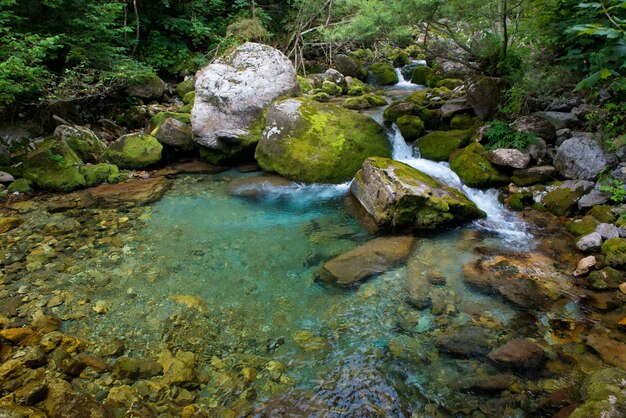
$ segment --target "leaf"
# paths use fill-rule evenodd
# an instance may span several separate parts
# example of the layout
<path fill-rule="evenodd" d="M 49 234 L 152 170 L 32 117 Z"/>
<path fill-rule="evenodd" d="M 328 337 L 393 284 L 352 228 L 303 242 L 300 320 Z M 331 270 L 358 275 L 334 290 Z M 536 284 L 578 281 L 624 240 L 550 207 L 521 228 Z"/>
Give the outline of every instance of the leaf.
<path fill-rule="evenodd" d="M 591 8 L 598 9 L 602 7 L 602 4 L 597 2 L 592 2 L 594 3 L 579 3 L 578 6 L 579 8 L 588 9 L 586 8 Z"/>
<path fill-rule="evenodd" d="M 576 86 L 574 90 L 575 91 L 581 91 L 579 90 L 590 88 L 594 86 L 600 80 L 601 72 L 602 71 L 597 71 L 581 81 Z"/>
<path fill-rule="evenodd" d="M 600 71 L 600 78 L 602 79 L 606 79 L 614 75 L 615 75 L 614 72 L 606 68 L 602 68 Z"/>

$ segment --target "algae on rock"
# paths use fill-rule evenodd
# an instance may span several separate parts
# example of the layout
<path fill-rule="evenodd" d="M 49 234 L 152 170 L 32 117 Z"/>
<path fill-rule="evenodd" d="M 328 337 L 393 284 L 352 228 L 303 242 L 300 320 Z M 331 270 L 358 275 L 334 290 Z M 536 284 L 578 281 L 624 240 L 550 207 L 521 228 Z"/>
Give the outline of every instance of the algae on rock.
<path fill-rule="evenodd" d="M 102 157 L 106 160 L 116 165 L 120 168 L 131 169 L 143 169 L 154 165 L 161 160 L 161 154 L 163 147 L 156 138 L 150 135 L 134 134 L 124 135 L 110 145 Z"/>
<path fill-rule="evenodd" d="M 463 181 L 468 187 L 482 188 L 497 187 L 508 183 L 509 177 L 497 170 L 485 156 L 486 151 L 479 143 L 473 143 L 465 148 L 453 158 L 451 158 L 450 167 Z"/>
<path fill-rule="evenodd" d="M 27 155 L 24 161 L 24 178 L 31 181 L 40 188 L 55 191 L 68 191 L 85 186 L 86 182 L 84 177 L 80 172 L 79 168 L 83 163 L 74 151 L 69 146 L 65 141 L 56 139 L 49 139 L 38 145 L 36 149 Z"/>
<path fill-rule="evenodd" d="M 438 161 L 447 161 L 451 153 L 456 149 L 466 145 L 470 138 L 470 132 L 465 130 L 451 130 L 449 131 L 437 131 L 429 133 L 418 140 L 417 143 L 421 157 L 431 160 Z"/>

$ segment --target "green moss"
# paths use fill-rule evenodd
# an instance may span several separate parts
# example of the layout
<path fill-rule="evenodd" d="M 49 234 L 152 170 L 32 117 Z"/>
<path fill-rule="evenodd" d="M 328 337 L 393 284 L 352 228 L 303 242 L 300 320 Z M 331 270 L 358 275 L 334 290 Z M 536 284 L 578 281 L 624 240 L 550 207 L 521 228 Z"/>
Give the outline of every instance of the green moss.
<path fill-rule="evenodd" d="M 393 61 L 393 65 L 396 67 L 402 67 L 409 64 L 410 62 L 409 56 L 407 52 L 403 51 L 400 51 L 394 56 Z"/>
<path fill-rule="evenodd" d="M 524 191 L 520 192 L 512 193 L 508 200 L 507 205 L 510 209 L 517 211 L 523 210 L 525 206 L 531 205 L 535 202 L 532 193 L 529 191 Z"/>
<path fill-rule="evenodd" d="M 388 103 L 382 97 L 368 94 L 356 97 L 351 97 L 346 100 L 342 106 L 348 109 L 355 110 L 361 110 L 385 105 Z"/>
<path fill-rule="evenodd" d="M 190 113 L 193 107 L 193 104 L 185 104 L 179 109 L 179 113 Z"/>
<path fill-rule="evenodd" d="M 195 84 L 193 79 L 188 79 L 190 80 L 185 80 L 181 82 L 176 86 L 176 90 L 177 94 L 180 98 L 184 98 L 185 95 L 191 92 L 195 89 Z"/>
<path fill-rule="evenodd" d="M 348 89 L 348 95 L 353 96 L 359 96 L 365 93 L 369 90 L 367 85 L 360 80 L 355 78 L 350 83 Z"/>
<path fill-rule="evenodd" d="M 193 105 L 195 98 L 195 91 L 190 91 L 184 95 L 182 99 L 184 104 L 187 105 L 191 104 L 192 105 Z"/>
<path fill-rule="evenodd" d="M 283 128 L 279 138 L 271 141 L 262 140 L 257 148 L 255 156 L 261 167 L 266 170 L 276 172 L 288 178 L 299 181 L 329 183 L 337 183 L 349 180 L 358 170 L 365 159 L 370 156 L 390 156 L 390 147 L 383 128 L 371 118 L 334 105 L 315 102 L 299 97 L 301 117 L 293 127 Z"/>
<path fill-rule="evenodd" d="M 86 184 L 88 187 L 103 183 L 109 179 L 109 177 L 116 178 L 119 174 L 119 170 L 117 166 L 111 164 L 103 163 L 93 165 L 86 165 L 81 168 L 81 172 L 85 178 Z"/>
<path fill-rule="evenodd" d="M 428 77 L 433 71 L 430 67 L 424 66 L 417 66 L 413 71 L 411 78 L 411 82 L 415 84 L 424 85 L 426 85 L 426 81 Z"/>
<path fill-rule="evenodd" d="M 396 120 L 396 124 L 402 135 L 405 141 L 413 141 L 420 137 L 425 131 L 425 126 L 423 121 L 418 116 L 405 115 L 400 117 Z"/>
<path fill-rule="evenodd" d="M 438 131 L 432 132 L 419 139 L 417 142 L 421 157 L 427 159 L 437 161 L 448 161 L 451 152 L 467 144 L 470 137 L 469 131 L 459 130 L 452 130 L 450 131 Z"/>
<path fill-rule="evenodd" d="M 595 205 L 588 211 L 588 215 L 590 215 L 602 223 L 614 223 L 616 216 L 609 205 Z"/>
<path fill-rule="evenodd" d="M 428 104 L 430 100 L 428 97 L 428 91 L 424 89 L 425 90 L 419 90 L 413 93 L 402 101 L 412 103 L 418 106 L 424 106 Z"/>
<path fill-rule="evenodd" d="M 571 216 L 577 211 L 577 202 L 584 193 L 583 188 L 572 190 L 568 188 L 558 188 L 549 192 L 543 197 L 542 202 L 548 211 L 558 216 Z"/>
<path fill-rule="evenodd" d="M 591 216 L 588 215 L 578 220 L 571 220 L 566 223 L 566 228 L 569 232 L 575 236 L 584 236 L 594 232 L 598 224 L 597 220 Z"/>
<path fill-rule="evenodd" d="M 331 97 L 330 95 L 324 92 L 320 91 L 308 97 L 312 100 L 323 103 L 326 103 L 330 101 Z"/>
<path fill-rule="evenodd" d="M 401 116 L 408 115 L 419 116 L 427 124 L 426 120 L 423 116 L 430 117 L 429 111 L 422 107 L 427 104 L 429 100 L 427 96 L 428 92 L 425 90 L 419 90 L 406 98 L 392 103 L 391 105 L 386 108 L 383 114 L 384 120 L 394 122 Z"/>
<path fill-rule="evenodd" d="M 486 152 L 482 146 L 477 143 L 473 143 L 461 151 L 450 163 L 450 167 L 463 181 L 468 187 L 483 188 L 496 187 L 507 184 L 509 180 L 507 176 L 496 169 L 485 156 Z"/>
<path fill-rule="evenodd" d="M 601 251 L 605 258 L 605 263 L 613 267 L 618 268 L 622 268 L 626 263 L 626 239 L 622 238 L 614 238 L 606 240 L 602 245 Z"/>
<path fill-rule="evenodd" d="M 476 120 L 470 116 L 466 114 L 458 114 L 453 116 L 450 122 L 450 129 L 470 129 L 476 125 Z"/>
<path fill-rule="evenodd" d="M 24 161 L 24 177 L 43 189 L 55 191 L 69 191 L 86 185 L 85 180 L 79 170 L 82 162 L 75 152 L 63 140 L 50 139 L 38 145 L 36 149 L 27 155 Z"/>
<path fill-rule="evenodd" d="M 110 144 L 107 150 L 103 155 L 104 159 L 116 165 L 121 168 L 132 169 L 143 169 L 154 165 L 161 160 L 161 153 L 163 148 L 156 138 L 150 135 L 130 134 L 122 137 Z"/>
<path fill-rule="evenodd" d="M 353 59 L 357 61 L 362 63 L 367 62 L 372 60 L 374 56 L 374 53 L 369 49 L 363 49 L 359 48 L 361 49 L 357 49 L 354 51 L 350 52 L 349 56 Z"/>
<path fill-rule="evenodd" d="M 454 96 L 453 91 L 445 87 L 436 87 L 438 88 L 433 88 L 430 92 L 432 96 L 437 96 L 446 99 L 451 98 Z"/>
<path fill-rule="evenodd" d="M 153 116 L 150 120 L 148 127 L 148 132 L 150 132 L 160 125 L 164 120 L 168 118 L 172 118 L 184 123 L 189 124 L 191 123 L 191 118 L 190 114 L 186 113 L 168 112 L 160 112 Z"/>
<path fill-rule="evenodd" d="M 26 194 L 28 193 L 32 193 L 33 189 L 32 188 L 32 183 L 28 180 L 24 178 L 21 178 L 14 181 L 9 185 L 7 189 L 9 193 L 12 193 L 17 192 Z"/>
<path fill-rule="evenodd" d="M 383 106 L 388 104 L 386 100 L 382 97 L 378 95 L 372 94 L 366 94 L 364 96 L 368 102 L 372 107 L 376 107 Z"/>
<path fill-rule="evenodd" d="M 398 83 L 399 79 L 392 64 L 384 62 L 379 63 L 375 63 L 369 66 L 369 71 L 371 72 L 373 80 L 375 84 L 384 85 L 392 85 Z"/>
<path fill-rule="evenodd" d="M 302 92 L 303 93 L 307 93 L 312 90 L 313 90 L 313 86 L 311 82 L 306 78 L 302 77 L 298 75 L 297 77 L 297 81 L 299 85 Z"/>
<path fill-rule="evenodd" d="M 588 281 L 588 286 L 593 289 L 598 290 L 617 289 L 622 282 L 624 281 L 623 274 L 619 271 L 611 267 L 606 267 L 599 271 L 594 271 L 589 274 Z"/>
<path fill-rule="evenodd" d="M 343 92 L 342 88 L 336 84 L 330 81 L 324 81 L 321 88 L 323 92 L 324 92 L 331 96 L 341 96 Z"/>
<path fill-rule="evenodd" d="M 449 78 L 445 78 L 447 79 L 442 79 L 437 81 L 435 85 L 435 87 L 444 87 L 450 90 L 454 90 L 455 88 L 464 84 L 464 80 Z"/>
<path fill-rule="evenodd" d="M 590 375 L 585 381 L 581 391 L 585 398 L 585 402 L 574 411 L 569 417 L 574 418 L 605 417 L 611 417 L 624 416 L 619 412 L 626 404 L 626 394 L 623 389 L 624 383 L 626 380 L 626 371 L 615 368 L 603 368 Z"/>

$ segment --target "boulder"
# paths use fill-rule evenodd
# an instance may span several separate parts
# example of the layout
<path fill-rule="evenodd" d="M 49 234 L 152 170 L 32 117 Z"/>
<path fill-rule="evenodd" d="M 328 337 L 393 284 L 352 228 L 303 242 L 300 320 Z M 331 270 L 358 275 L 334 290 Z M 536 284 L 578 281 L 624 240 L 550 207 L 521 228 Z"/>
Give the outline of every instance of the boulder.
<path fill-rule="evenodd" d="M 450 154 L 456 149 L 466 145 L 469 141 L 470 137 L 470 132 L 466 130 L 451 130 L 449 131 L 436 131 L 429 133 L 418 140 L 416 145 L 419 149 L 420 157 L 436 161 L 448 161 Z"/>
<path fill-rule="evenodd" d="M 480 77 L 470 81 L 467 86 L 467 97 L 468 101 L 474 110 L 477 116 L 482 120 L 489 120 L 494 118 L 499 111 L 502 98 L 502 92 L 505 87 L 505 84 L 502 79 L 491 77 Z"/>
<path fill-rule="evenodd" d="M 86 128 L 77 126 L 59 125 L 54 132 L 54 136 L 66 142 L 69 146 L 78 156 L 83 162 L 97 162 L 101 154 L 105 151 L 107 146 L 105 142 L 100 139 L 90 130 Z"/>
<path fill-rule="evenodd" d="M 337 71 L 345 76 L 354 77 L 361 80 L 365 80 L 367 76 L 367 72 L 362 68 L 360 64 L 348 56 L 343 54 L 337 54 L 334 61 L 334 66 Z"/>
<path fill-rule="evenodd" d="M 11 183 L 6 190 L 10 193 L 20 193 L 25 194 L 33 192 L 32 183 L 31 181 L 24 178 L 20 178 Z"/>
<path fill-rule="evenodd" d="M 494 164 L 502 167 L 506 167 L 516 169 L 523 169 L 527 167 L 531 159 L 530 155 L 521 151 L 516 149 L 511 149 L 502 148 L 491 151 L 488 155 L 490 160 Z"/>
<path fill-rule="evenodd" d="M 595 232 L 601 235 L 604 240 L 616 238 L 620 238 L 619 229 L 615 225 L 607 223 L 600 223 L 596 228 Z"/>
<path fill-rule="evenodd" d="M 279 51 L 269 46 L 253 43 L 246 43 L 199 71 L 196 76 L 196 94 L 191 116 L 193 139 L 200 145 L 211 151 L 211 163 L 216 164 L 227 160 L 234 161 L 252 155 L 252 151 L 259 140 L 264 127 L 262 119 L 263 109 L 278 97 L 295 94 L 300 91 L 296 78 L 296 72 L 288 58 Z"/>
<path fill-rule="evenodd" d="M 535 135 L 544 140 L 548 143 L 553 144 L 556 139 L 556 131 L 552 124 L 543 118 L 536 115 L 526 115 L 528 116 L 523 116 L 515 120 L 511 125 L 514 130 Z"/>
<path fill-rule="evenodd" d="M 582 209 L 591 208 L 599 205 L 603 205 L 609 202 L 610 198 L 610 193 L 602 191 L 596 188 L 593 189 L 578 200 L 578 208 L 582 210 Z"/>
<path fill-rule="evenodd" d="M 455 156 L 451 157 L 450 167 L 463 181 L 469 187 L 484 188 L 497 187 L 509 183 L 509 177 L 494 167 L 486 157 L 487 152 L 479 143 L 472 143 Z"/>
<path fill-rule="evenodd" d="M 127 94 L 141 99 L 152 100 L 156 100 L 163 96 L 166 86 L 164 82 L 157 75 L 152 75 L 141 80 L 127 87 L 126 90 Z"/>
<path fill-rule="evenodd" d="M 525 339 L 515 339 L 489 353 L 488 357 L 496 366 L 509 369 L 513 369 L 517 371 L 537 371 L 542 367 L 546 359 L 544 350 L 532 341 Z"/>
<path fill-rule="evenodd" d="M 173 118 L 165 118 L 150 134 L 160 143 L 182 151 L 190 151 L 195 148 L 195 144 L 192 138 L 191 126 Z"/>
<path fill-rule="evenodd" d="M 14 176 L 8 173 L 1 171 L 0 172 L 0 184 L 9 184 L 15 181 L 15 180 Z"/>
<path fill-rule="evenodd" d="M 129 169 L 143 169 L 154 165 L 161 160 L 161 154 L 163 147 L 154 136 L 135 133 L 123 136 L 111 143 L 103 155 L 102 158 L 116 165 L 120 168 Z"/>
<path fill-rule="evenodd" d="M 586 378 L 581 388 L 581 392 L 584 397 L 585 402 L 574 410 L 569 417 L 572 418 L 587 418 L 591 417 L 614 418 L 618 418 L 623 417 L 626 410 L 626 394 L 624 391 L 624 382 L 626 379 L 626 371 L 618 368 L 601 368 Z M 587 340 L 587 344 L 593 349 L 593 345 L 599 348 L 602 341 L 605 337 L 593 337 L 591 341 Z M 622 346 L 622 353 L 626 352 Z"/>
<path fill-rule="evenodd" d="M 464 113 L 460 113 L 453 116 L 450 121 L 450 130 L 468 130 L 476 125 L 476 119 L 469 115 Z"/>
<path fill-rule="evenodd" d="M 171 118 L 176 120 L 182 123 L 189 125 L 191 124 L 191 118 L 188 113 L 174 112 L 164 111 L 160 111 L 154 115 L 150 120 L 147 127 L 147 132 L 151 133 L 152 132 L 167 119 Z"/>
<path fill-rule="evenodd" d="M 568 221 L 566 225 L 566 229 L 575 236 L 580 237 L 595 232 L 598 222 L 596 219 L 591 216 L 586 216 L 580 219 Z"/>
<path fill-rule="evenodd" d="M 105 184 L 85 190 L 83 199 L 87 201 L 87 206 L 109 207 L 130 206 L 140 206 L 155 202 L 161 199 L 172 184 L 164 177 L 156 177 L 147 179 L 135 180 L 117 184 Z"/>
<path fill-rule="evenodd" d="M 571 180 L 564 182 L 555 189 L 547 193 L 542 199 L 542 204 L 552 213 L 558 216 L 565 216 L 573 214 L 576 210 L 578 200 L 590 190 L 594 187 L 594 183 L 583 180 Z"/>
<path fill-rule="evenodd" d="M 585 252 L 595 252 L 599 250 L 602 244 L 603 240 L 601 235 L 595 231 L 591 233 L 583 236 L 576 242 L 576 246 L 580 251 Z"/>
<path fill-rule="evenodd" d="M 448 328 L 436 338 L 435 344 L 440 351 L 453 355 L 463 357 L 474 357 L 487 355 L 491 350 L 496 340 L 495 332 L 487 327 L 476 325 L 463 325 L 461 326 L 453 326 Z"/>
<path fill-rule="evenodd" d="M 581 179 L 590 180 L 594 179 L 601 173 L 617 162 L 615 155 L 609 154 L 604 150 L 599 142 L 586 133 L 579 133 L 574 136 L 564 141 L 559 147 L 554 161 L 554 165 L 560 174 L 564 177 L 572 179 Z"/>
<path fill-rule="evenodd" d="M 602 244 L 601 249 L 602 253 L 605 257 L 605 263 L 612 267 L 618 268 L 622 268 L 626 263 L 626 238 L 613 238 L 607 240 Z M 601 235 L 597 233 L 597 231 L 596 234 Z"/>
<path fill-rule="evenodd" d="M 542 310 L 548 309 L 557 300 L 573 291 L 569 278 L 560 273 L 554 265 L 553 260 L 546 256 L 536 253 L 528 253 L 512 256 L 504 256 L 484 257 L 463 266 L 463 277 L 466 283 L 480 291 L 488 293 L 493 293 L 520 307 Z"/>
<path fill-rule="evenodd" d="M 342 88 L 338 85 L 331 81 L 323 81 L 321 89 L 322 91 L 330 96 L 340 96 L 344 93 L 343 92 Z"/>
<path fill-rule="evenodd" d="M 265 170 L 275 172 L 292 180 L 309 182 L 338 183 L 350 180 L 368 156 L 390 156 L 390 148 L 383 127 L 367 116 L 359 114 L 335 105 L 317 102 L 302 98 L 277 101 L 268 110 L 266 128 L 256 150 L 255 156 L 260 166 Z"/>
<path fill-rule="evenodd" d="M 374 107 L 383 106 L 387 104 L 386 100 L 380 96 L 378 96 L 371 94 L 366 94 L 356 97 L 351 97 L 345 100 L 342 106 L 348 109 L 355 110 L 359 110 L 368 109 Z"/>
<path fill-rule="evenodd" d="M 424 133 L 425 129 L 424 123 L 420 117 L 416 116 L 409 115 L 405 115 L 400 117 L 396 120 L 396 124 L 405 141 L 414 141 L 418 138 Z"/>
<path fill-rule="evenodd" d="M 116 183 L 122 180 L 123 176 L 119 172 L 119 168 L 115 165 L 104 163 L 93 165 L 83 165 L 80 170 L 85 178 L 88 187 L 103 183 L 107 181 L 110 183 Z"/>
<path fill-rule="evenodd" d="M 426 85 L 428 77 L 433 73 L 433 69 L 429 67 L 425 66 L 417 66 L 413 71 L 411 75 L 411 83 L 421 85 Z"/>
<path fill-rule="evenodd" d="M 72 388 L 71 384 L 63 380 L 55 379 L 48 384 L 48 391 L 43 403 L 47 411 L 49 417 L 56 418 L 70 418 L 75 417 L 98 418 L 111 418 L 115 415 L 94 399 L 86 395 L 77 392 Z"/>
<path fill-rule="evenodd" d="M 341 95 L 343 92 L 347 92 L 347 88 L 348 86 L 347 81 L 344 75 L 340 72 L 335 69 L 331 68 L 326 70 L 322 75 L 324 81 L 322 84 L 322 89 L 325 82 L 329 82 L 339 87 L 340 91 L 337 95 Z"/>
<path fill-rule="evenodd" d="M 363 164 L 361 170 L 357 173 L 351 186 L 351 192 L 374 219 L 379 226 L 390 226 L 398 228 L 437 229 L 461 224 L 485 216 L 483 212 L 460 191 L 440 183 L 431 177 L 405 164 L 385 158 L 369 158 Z"/>
<path fill-rule="evenodd" d="M 521 170 L 514 170 L 511 180 L 516 186 L 524 187 L 536 184 L 546 183 L 554 181 L 557 175 L 557 170 L 552 166 L 546 165 L 544 166 L 539 166 Z"/>
<path fill-rule="evenodd" d="M 538 112 L 534 114 L 534 115 L 543 119 L 550 123 L 554 127 L 555 131 L 558 130 L 567 128 L 571 129 L 576 127 L 578 125 L 579 121 L 575 114 L 570 112 L 544 111 L 546 112 Z"/>
<path fill-rule="evenodd" d="M 384 272 L 399 265 L 411 252 L 415 239 L 411 236 L 377 238 L 366 243 L 325 263 L 320 274 L 320 278 L 325 281 L 342 286 L 349 286 L 366 279 Z"/>
<path fill-rule="evenodd" d="M 469 104 L 466 98 L 460 98 L 454 99 L 448 101 L 444 104 L 440 108 L 443 118 L 452 118 L 458 114 L 466 114 L 470 112 L 473 112 L 473 108 Z"/>
<path fill-rule="evenodd" d="M 183 99 L 183 103 L 187 103 L 184 99 L 185 96 L 190 93 L 194 91 L 195 87 L 195 81 L 193 78 L 189 78 L 191 79 L 184 80 L 176 85 L 176 92 L 178 96 L 182 99 Z"/>
<path fill-rule="evenodd" d="M 399 80 L 398 76 L 392 64 L 385 62 L 370 64 L 369 68 L 370 76 L 372 84 L 385 85 L 390 85 L 397 84 Z"/>
<path fill-rule="evenodd" d="M 40 188 L 55 191 L 68 191 L 85 186 L 86 182 L 84 177 L 80 172 L 79 168 L 82 164 L 81 160 L 65 141 L 57 139 L 50 139 L 37 145 L 36 149 L 30 153 L 26 155 L 23 166 L 24 168 L 23 174 L 26 179 L 33 182 Z"/>

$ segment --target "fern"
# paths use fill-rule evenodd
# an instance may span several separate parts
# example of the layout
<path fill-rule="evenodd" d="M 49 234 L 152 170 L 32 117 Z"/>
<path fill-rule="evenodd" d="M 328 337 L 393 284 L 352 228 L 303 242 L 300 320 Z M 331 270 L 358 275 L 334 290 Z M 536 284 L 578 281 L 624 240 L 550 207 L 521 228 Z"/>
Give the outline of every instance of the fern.
<path fill-rule="evenodd" d="M 490 150 L 500 148 L 512 148 L 520 150 L 524 149 L 530 145 L 538 143 L 538 139 L 535 135 L 523 132 L 519 132 L 512 129 L 510 127 L 506 122 L 497 120 L 490 122 L 490 129 L 484 134 L 488 141 L 485 145 L 485 149 Z"/>

